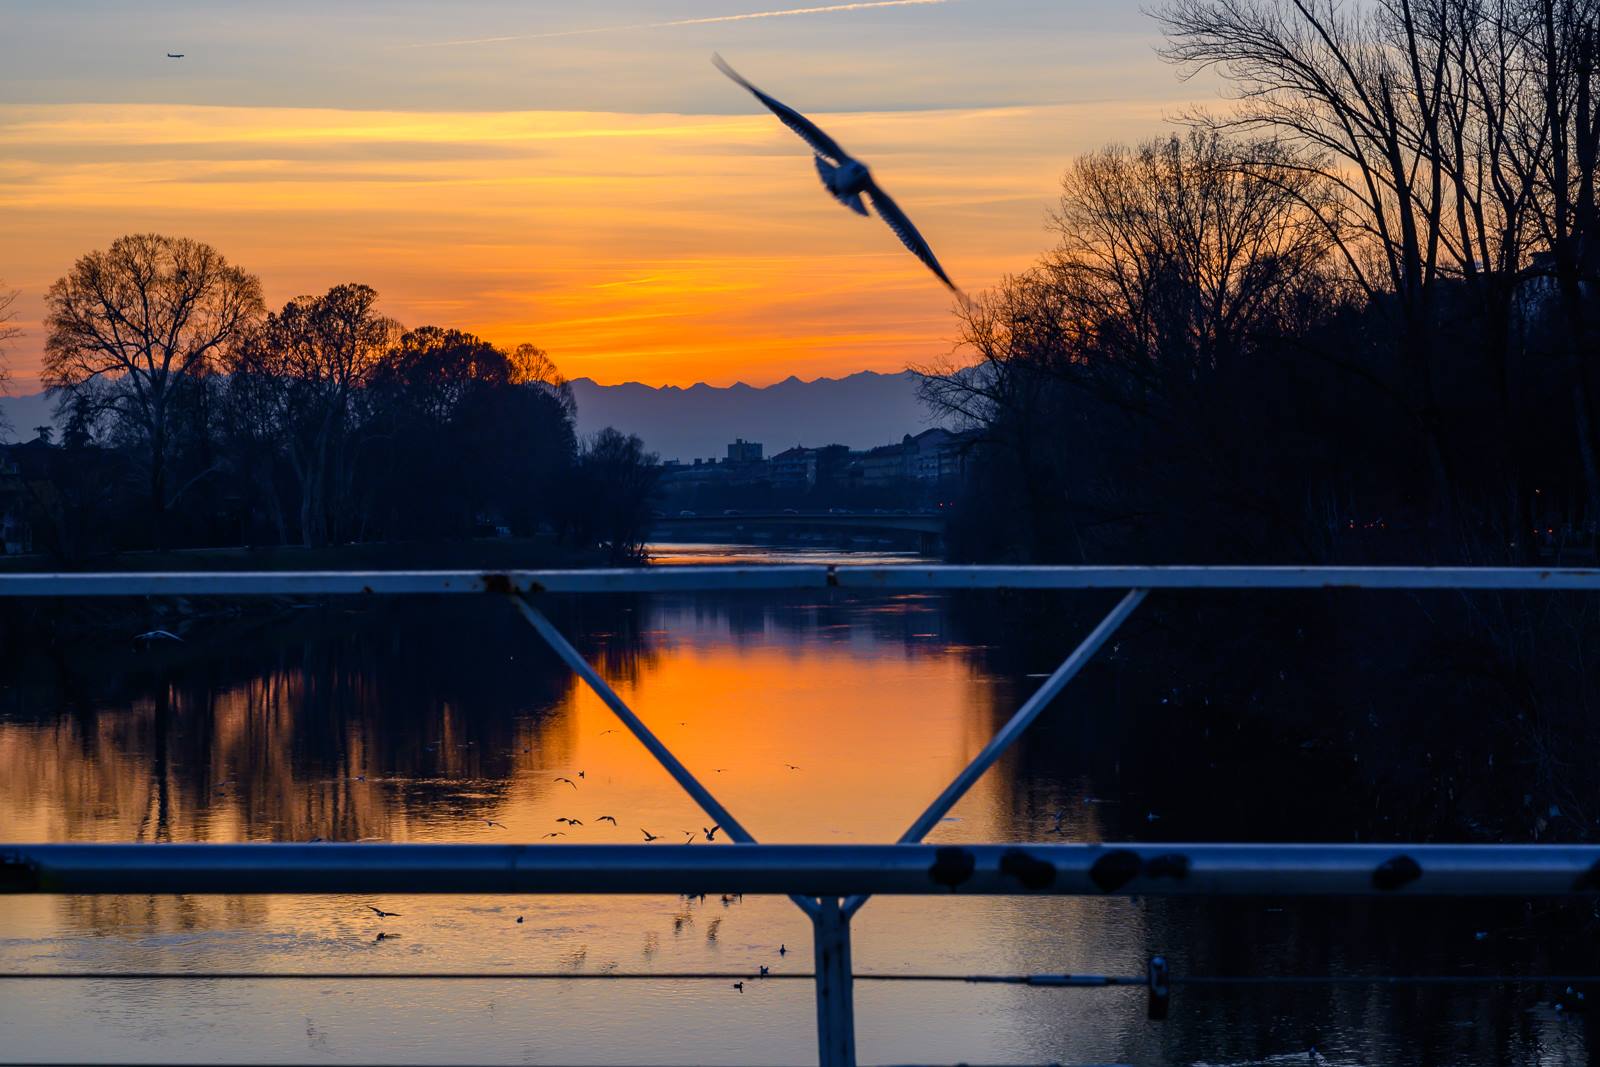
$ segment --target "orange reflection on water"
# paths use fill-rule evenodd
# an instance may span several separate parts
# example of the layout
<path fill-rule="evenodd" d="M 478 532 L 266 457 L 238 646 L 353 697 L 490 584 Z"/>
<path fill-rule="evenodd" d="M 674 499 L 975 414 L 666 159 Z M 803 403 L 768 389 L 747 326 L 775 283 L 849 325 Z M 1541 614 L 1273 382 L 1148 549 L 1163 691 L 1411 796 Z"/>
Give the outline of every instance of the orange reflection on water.
<path fill-rule="evenodd" d="M 221 685 L 182 677 L 126 704 L 0 722 L 0 838 L 16 840 L 309 840 L 638 842 L 647 828 L 663 848 L 702 847 L 707 820 L 597 699 L 534 649 L 531 634 L 495 646 L 497 621 L 400 622 L 387 657 L 361 659 L 358 645 L 267 656 L 274 668 Z M 892 841 L 989 737 L 1008 707 L 969 650 L 955 646 L 939 600 L 855 600 L 819 595 L 816 599 L 652 598 L 567 622 L 629 703 L 761 841 Z M 721 983 L 598 985 L 423 982 L 377 988 L 345 984 L 73 985 L 0 1003 L 0 1026 L 16 1033 L 19 1056 L 226 1058 L 241 1049 L 351 1061 L 521 1057 L 542 1062 L 792 1062 L 809 1057 L 814 1022 L 806 983 L 768 983 L 738 995 Z M 0 968 L 371 971 L 448 969 L 602 971 L 810 970 L 810 927 L 787 899 L 392 897 L 23 898 L 0 911 Z M 1108 954 L 1137 957 L 1138 920 L 1084 940 L 1080 915 L 1107 905 L 1068 901 L 874 901 L 857 921 L 856 962 L 862 970 L 1105 969 Z M 1032 1059 L 1056 1023 L 1019 1042 L 1008 1037 L 1037 1000 L 1032 993 L 862 989 L 863 1055 L 906 1060 L 1008 1047 Z M 934 840 L 981 840 L 1033 835 L 1037 812 L 1013 811 L 1016 788 L 1005 764 L 979 782 Z M 425 683 L 408 677 L 420 647 L 445 664 Z M 1082 1051 L 1103 1057 L 1123 1050 L 1112 1030 Z M 981 1004 L 979 1029 L 964 1007 Z M 379 920 L 371 904 L 400 915 Z"/>

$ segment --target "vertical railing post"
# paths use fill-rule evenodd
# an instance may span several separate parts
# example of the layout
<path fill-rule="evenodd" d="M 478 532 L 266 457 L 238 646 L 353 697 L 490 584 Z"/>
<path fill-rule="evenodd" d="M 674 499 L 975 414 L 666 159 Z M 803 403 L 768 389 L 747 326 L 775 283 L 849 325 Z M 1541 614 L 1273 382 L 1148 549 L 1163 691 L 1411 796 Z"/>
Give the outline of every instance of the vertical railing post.
<path fill-rule="evenodd" d="M 838 898 L 820 898 L 818 910 L 813 913 L 818 1051 L 820 1067 L 856 1067 L 856 1058 L 853 1007 L 853 978 L 851 957 L 850 920 Z"/>

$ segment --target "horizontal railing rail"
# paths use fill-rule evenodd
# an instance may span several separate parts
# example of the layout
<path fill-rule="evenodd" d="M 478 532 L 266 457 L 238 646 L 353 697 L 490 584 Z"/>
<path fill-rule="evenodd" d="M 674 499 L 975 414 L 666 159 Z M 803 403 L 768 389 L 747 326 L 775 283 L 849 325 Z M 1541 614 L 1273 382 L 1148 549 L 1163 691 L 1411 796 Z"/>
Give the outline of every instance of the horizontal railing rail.
<path fill-rule="evenodd" d="M 630 592 L 763 591 L 837 588 L 881 592 L 981 589 L 1247 590 L 1252 589 L 1484 590 L 1546 590 L 1600 591 L 1600 569 L 1582 568 L 1128 566 L 782 565 L 750 566 L 696 565 L 578 570 L 269 571 L 46 573 L 0 574 L 0 597 L 274 595 L 626 593 Z"/>
<path fill-rule="evenodd" d="M 810 565 L 746 567 L 722 565 L 588 570 L 35 573 L 0 573 L 0 597 L 293 596 L 488 594 L 504 597 L 731 840 L 726 846 L 267 844 L 0 844 L 0 893 L 114 894 L 271 893 L 788 893 L 813 923 L 819 1061 L 826 1067 L 855 1064 L 850 922 L 869 894 L 1231 896 L 1573 896 L 1600 893 L 1600 847 L 1540 845 L 1085 844 L 927 845 L 919 843 L 1098 652 L 1153 590 L 1360 590 L 1524 592 L 1600 592 L 1600 569 L 1379 567 Z M 977 590 L 1118 590 L 1124 595 L 893 845 L 766 845 L 753 836 L 627 704 L 541 610 L 543 594 L 831 590 L 865 593 Z M 1153 957 L 1145 975 L 918 976 L 917 981 L 989 981 L 1071 987 L 1146 985 L 1151 1018 L 1164 1018 L 1170 985 L 1281 983 L 1421 984 L 1439 980 L 1428 976 L 1173 976 L 1164 958 Z M 1456 975 L 1464 983 L 1538 982 L 1549 976 Z M 613 976 L 662 980 L 670 974 Z M 5 982 L 35 976 L 0 973 Z"/>
<path fill-rule="evenodd" d="M 1136 846 L 1040 843 L 1007 845 L 745 844 L 687 848 L 678 845 L 249 843 L 245 844 L 0 844 L 0 892 L 60 894 L 355 894 L 381 892 L 400 894 L 797 894 L 810 897 L 841 897 L 859 893 L 890 895 L 1409 896 L 1568 895 L 1600 892 L 1600 846 L 1487 845 L 1143 844 Z"/>

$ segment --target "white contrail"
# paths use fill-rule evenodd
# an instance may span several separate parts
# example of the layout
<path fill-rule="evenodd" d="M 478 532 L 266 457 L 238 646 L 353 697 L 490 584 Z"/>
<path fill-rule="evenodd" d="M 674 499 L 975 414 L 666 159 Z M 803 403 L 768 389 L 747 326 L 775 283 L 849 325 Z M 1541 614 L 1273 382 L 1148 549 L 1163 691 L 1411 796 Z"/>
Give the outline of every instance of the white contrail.
<path fill-rule="evenodd" d="M 512 35 L 430 42 L 411 47 L 437 47 L 471 45 L 556 38 L 612 32 L 692 26 L 763 19 L 847 12 L 892 7 L 942 5 L 950 0 L 867 0 L 867 2 L 840 3 L 823 6 L 786 9 L 683 19 L 650 23 L 642 23 L 530 34 Z"/>

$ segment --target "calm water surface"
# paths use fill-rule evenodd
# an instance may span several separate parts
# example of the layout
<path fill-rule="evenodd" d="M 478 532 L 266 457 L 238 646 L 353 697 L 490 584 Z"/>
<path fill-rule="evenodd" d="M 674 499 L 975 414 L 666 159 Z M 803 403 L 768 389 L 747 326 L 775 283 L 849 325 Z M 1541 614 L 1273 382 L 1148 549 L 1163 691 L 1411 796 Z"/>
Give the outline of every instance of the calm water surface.
<path fill-rule="evenodd" d="M 151 653 L 67 651 L 0 679 L 0 839 L 19 841 L 270 841 L 527 842 L 641 842 L 645 829 L 675 847 L 707 822 L 596 699 L 573 682 L 504 604 L 452 600 L 307 606 L 277 620 L 194 622 L 184 646 Z M 1023 654 L 996 648 L 1004 605 L 927 596 L 646 596 L 571 604 L 558 619 L 643 717 L 763 842 L 892 841 L 984 743 L 1084 628 L 1068 618 Z M 0 983 L 1 1060 L 576 1063 L 814 1063 L 813 991 L 807 982 L 571 982 L 474 982 Z M 0 969 L 314 970 L 348 974 L 398 970 L 810 971 L 810 926 L 787 899 L 388 897 L 24 898 L 0 903 Z M 1146 1022 L 1142 992 L 863 982 L 856 985 L 858 1040 L 862 1061 L 1310 1063 L 1309 1048 L 1333 1063 L 1584 1062 L 1585 1020 L 1557 1013 L 1541 991 L 1331 989 L 1179 990 L 1169 1022 Z M 1390 906 L 1359 911 L 1267 901 L 1215 906 L 1127 900 L 873 900 L 855 920 L 855 966 L 860 973 L 1140 973 L 1154 951 L 1192 973 L 1359 973 L 1463 970 L 1532 965 L 1515 910 Z M 1135 769 L 1115 726 L 1137 712 L 1091 681 L 1074 701 L 1057 702 L 1025 746 L 986 775 L 930 838 L 936 841 L 1210 839 L 1253 836 L 1251 805 Z M 682 544 L 658 549 L 658 563 L 837 560 L 841 554 Z M 887 563 L 914 558 L 887 552 L 850 561 Z"/>

